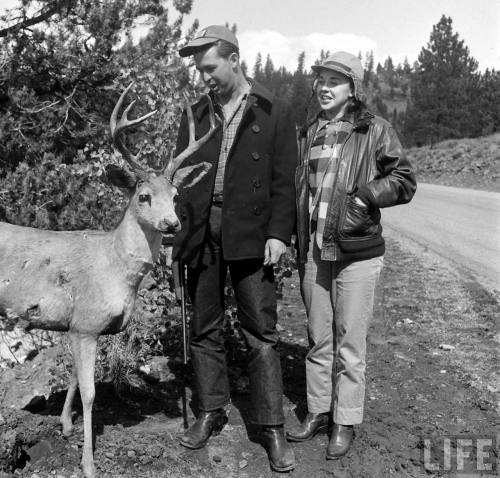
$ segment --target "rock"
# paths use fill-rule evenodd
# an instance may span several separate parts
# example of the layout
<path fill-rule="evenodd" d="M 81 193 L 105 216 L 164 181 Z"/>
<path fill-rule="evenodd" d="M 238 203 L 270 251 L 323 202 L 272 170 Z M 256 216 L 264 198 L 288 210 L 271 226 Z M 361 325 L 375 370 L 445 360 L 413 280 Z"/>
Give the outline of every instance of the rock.
<path fill-rule="evenodd" d="M 213 457 L 213 461 L 217 463 L 219 463 L 223 460 L 222 459 L 219 455 L 214 455 Z"/>
<path fill-rule="evenodd" d="M 150 273 L 146 274 L 140 284 L 139 289 L 140 290 L 146 289 L 147 290 L 152 290 L 157 287 L 157 284 L 150 271 Z"/>
<path fill-rule="evenodd" d="M 44 409 L 46 405 L 46 401 L 53 392 L 64 390 L 67 386 L 65 379 L 66 371 L 61 359 L 65 352 L 61 344 L 53 347 L 42 350 L 32 361 L 26 362 L 1 379 L 2 385 L 6 392 L 2 404 L 3 407 L 9 407 L 17 409 L 28 409 L 34 412 L 38 412 Z"/>
<path fill-rule="evenodd" d="M 244 459 L 242 460 L 240 460 L 238 466 L 239 464 L 239 468 L 241 469 L 245 468 L 248 464 L 248 461 Z"/>
<path fill-rule="evenodd" d="M 35 462 L 42 458 L 48 457 L 53 453 L 54 449 L 51 443 L 47 440 L 42 440 L 28 449 L 27 452 L 30 458 L 30 462 Z"/>
<path fill-rule="evenodd" d="M 141 456 L 140 456 L 139 460 L 141 464 L 145 465 L 152 462 L 153 461 L 153 457 L 147 455 L 143 455 Z"/>
<path fill-rule="evenodd" d="M 455 346 L 443 343 L 439 345 L 439 348 L 446 351 L 450 351 L 455 349 Z"/>
<path fill-rule="evenodd" d="M 0 329 L 1 338 L 0 343 L 0 361 L 4 360 L 8 362 L 22 363 L 35 357 L 42 348 L 53 345 L 53 333 L 49 333 L 45 331 L 35 330 L 30 332 L 26 332 L 20 327 L 14 327 L 12 330 Z"/>
<path fill-rule="evenodd" d="M 139 371 L 145 380 L 151 383 L 157 383 L 159 382 L 164 383 L 175 379 L 175 376 L 170 367 L 170 362 L 173 360 L 168 357 L 153 357 L 150 362 L 140 367 Z"/>

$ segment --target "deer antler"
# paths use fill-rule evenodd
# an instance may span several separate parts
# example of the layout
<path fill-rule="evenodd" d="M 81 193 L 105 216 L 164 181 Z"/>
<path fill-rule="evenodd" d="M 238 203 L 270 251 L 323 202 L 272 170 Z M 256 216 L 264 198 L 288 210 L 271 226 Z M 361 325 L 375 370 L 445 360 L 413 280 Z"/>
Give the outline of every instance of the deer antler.
<path fill-rule="evenodd" d="M 132 82 L 121 95 L 115 106 L 110 119 L 110 124 L 111 136 L 114 144 L 134 171 L 145 171 L 138 161 L 139 154 L 133 155 L 127 147 L 120 136 L 126 130 L 143 122 L 157 112 L 155 110 L 137 119 L 129 120 L 127 116 L 134 104 L 135 100 L 130 103 L 123 112 L 119 121 L 117 122 L 118 113 L 121 108 L 124 99 L 128 92 L 132 87 L 134 83 Z"/>
<path fill-rule="evenodd" d="M 189 141 L 188 145 L 178 156 L 170 159 L 165 168 L 165 174 L 169 182 L 171 182 L 176 171 L 180 166 L 184 160 L 200 149 L 213 135 L 220 125 L 220 122 L 216 121 L 216 117 L 212 101 L 209 95 L 207 95 L 209 110 L 209 117 L 210 127 L 208 132 L 204 136 L 197 140 L 195 140 L 195 127 L 192 109 L 185 94 L 184 93 L 189 132 Z"/>

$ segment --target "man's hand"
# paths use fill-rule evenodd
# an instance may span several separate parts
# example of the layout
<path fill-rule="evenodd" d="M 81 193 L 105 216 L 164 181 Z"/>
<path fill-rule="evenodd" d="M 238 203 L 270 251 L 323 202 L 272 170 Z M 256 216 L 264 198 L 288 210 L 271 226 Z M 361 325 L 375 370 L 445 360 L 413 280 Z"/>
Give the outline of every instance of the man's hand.
<path fill-rule="evenodd" d="M 285 243 L 278 239 L 274 238 L 269 238 L 266 242 L 265 247 L 264 266 L 277 264 L 280 259 L 282 254 L 286 252 L 286 247 Z"/>

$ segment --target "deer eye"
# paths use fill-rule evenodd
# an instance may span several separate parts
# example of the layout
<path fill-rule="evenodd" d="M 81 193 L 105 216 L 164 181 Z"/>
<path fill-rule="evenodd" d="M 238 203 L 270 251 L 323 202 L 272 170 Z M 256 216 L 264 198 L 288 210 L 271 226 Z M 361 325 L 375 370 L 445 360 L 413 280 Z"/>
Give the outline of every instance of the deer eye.
<path fill-rule="evenodd" d="M 139 194 L 139 198 L 138 196 L 139 202 L 144 203 L 146 202 L 151 203 L 151 195 L 149 194 Z"/>

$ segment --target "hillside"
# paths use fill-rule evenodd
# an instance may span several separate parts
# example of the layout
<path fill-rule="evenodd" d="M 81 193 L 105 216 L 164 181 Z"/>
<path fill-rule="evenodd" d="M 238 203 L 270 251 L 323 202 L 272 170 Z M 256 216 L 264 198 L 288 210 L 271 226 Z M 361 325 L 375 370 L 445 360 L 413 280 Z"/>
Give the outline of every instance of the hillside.
<path fill-rule="evenodd" d="M 410 160 L 416 169 L 418 181 L 428 183 L 485 190 L 489 191 L 500 192 L 500 133 L 494 135 L 470 139 L 448 140 L 429 146 L 409 148 L 407 152 Z"/>

